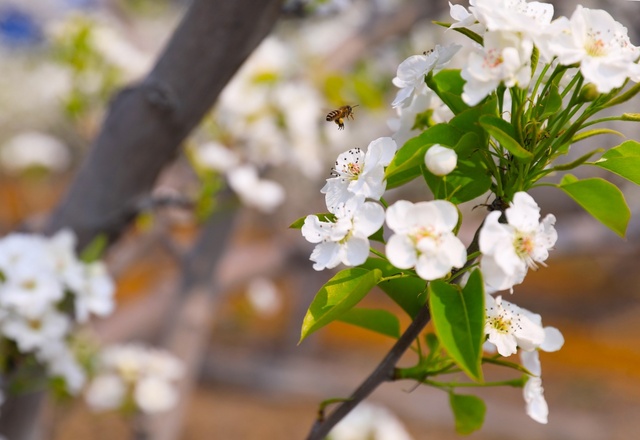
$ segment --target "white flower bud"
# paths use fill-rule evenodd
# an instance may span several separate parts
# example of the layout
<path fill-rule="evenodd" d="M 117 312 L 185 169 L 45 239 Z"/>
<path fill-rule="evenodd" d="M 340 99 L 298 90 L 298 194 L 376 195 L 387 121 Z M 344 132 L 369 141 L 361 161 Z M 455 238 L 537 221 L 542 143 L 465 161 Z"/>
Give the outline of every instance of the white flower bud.
<path fill-rule="evenodd" d="M 455 169 L 457 164 L 457 155 L 454 150 L 442 146 L 438 144 L 436 144 L 429 148 L 425 156 L 425 164 L 429 171 L 435 175 L 440 176 L 445 176 Z"/>

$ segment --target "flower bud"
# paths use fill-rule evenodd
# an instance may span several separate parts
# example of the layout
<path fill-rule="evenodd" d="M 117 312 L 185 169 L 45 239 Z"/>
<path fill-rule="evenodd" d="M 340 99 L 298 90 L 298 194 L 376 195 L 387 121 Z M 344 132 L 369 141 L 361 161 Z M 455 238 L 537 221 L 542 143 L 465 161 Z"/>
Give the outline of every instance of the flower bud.
<path fill-rule="evenodd" d="M 580 92 L 579 97 L 580 102 L 589 102 L 593 101 L 602 94 L 598 91 L 596 86 L 592 83 L 589 83 L 583 87 Z"/>
<path fill-rule="evenodd" d="M 425 164 L 429 171 L 435 175 L 440 176 L 445 176 L 455 169 L 457 164 L 457 155 L 454 150 L 442 146 L 438 144 L 436 144 L 427 150 L 425 157 Z"/>

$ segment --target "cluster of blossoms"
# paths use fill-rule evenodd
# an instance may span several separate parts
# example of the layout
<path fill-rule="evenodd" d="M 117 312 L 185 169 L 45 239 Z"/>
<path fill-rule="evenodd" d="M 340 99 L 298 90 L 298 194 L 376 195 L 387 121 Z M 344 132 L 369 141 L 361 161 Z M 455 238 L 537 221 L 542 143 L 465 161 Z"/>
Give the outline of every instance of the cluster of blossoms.
<path fill-rule="evenodd" d="M 484 350 L 506 357 L 519 353 L 528 377 L 523 391 L 528 415 L 539 423 L 547 423 L 548 409 L 542 390 L 539 351 L 557 351 L 565 344 L 562 334 L 556 328 L 543 326 L 540 316 L 505 300 L 500 292 L 510 291 L 523 282 L 529 270 L 537 270 L 547 259 L 556 242 L 555 217 L 551 214 L 542 217 L 537 202 L 527 192 L 542 177 L 547 176 L 554 160 L 569 150 L 577 133 L 592 124 L 588 120 L 600 110 L 621 103 L 638 93 L 638 85 L 623 96 L 618 95 L 629 81 L 640 81 L 640 49 L 630 43 L 626 28 L 604 11 L 578 6 L 570 18 L 554 18 L 551 4 L 521 0 L 471 0 L 469 9 L 451 4 L 452 29 L 460 30 L 473 41 L 470 47 L 453 44 L 407 58 L 398 68 L 393 84 L 400 88 L 392 104 L 400 117 L 389 124 L 395 131 L 391 138 L 380 138 L 371 143 L 366 152 L 355 148 L 340 155 L 323 190 L 329 215 L 308 215 L 301 230 L 305 238 L 316 245 L 311 255 L 316 271 L 340 265 L 368 267 L 365 263 L 372 253 L 389 262 L 404 276 L 418 277 L 428 282 L 453 279 L 477 266 L 482 276 L 485 299 Z M 461 159 L 469 167 L 471 154 L 481 154 L 479 179 L 491 175 L 484 188 L 497 198 L 477 233 L 478 252 L 470 256 L 457 234 L 461 222 L 456 204 L 469 201 L 483 193 L 456 198 L 450 193 L 437 191 L 432 182 L 444 184 L 455 175 Z M 388 206 L 383 197 L 389 175 L 396 177 L 395 187 L 422 174 L 437 200 L 414 202 L 400 200 Z M 436 73 L 455 63 L 463 67 L 457 72 L 460 86 L 456 101 L 452 89 L 440 90 Z M 477 108 L 487 112 L 470 123 L 459 115 Z M 373 235 L 385 244 L 384 254 L 368 246 Z M 464 136 L 476 134 L 477 145 L 466 147 Z M 430 140 L 444 138 L 456 130 L 465 134 L 453 134 L 444 146 Z M 608 168 L 631 181 L 638 182 L 618 169 Z M 424 165 L 416 162 L 417 152 L 424 152 Z M 572 177 L 555 186 L 560 187 L 578 181 Z M 439 124 L 443 130 L 429 133 L 429 129 Z M 442 78 L 456 78 L 448 70 Z M 389 234 L 379 233 L 386 223 Z M 576 167 L 585 162 L 586 157 L 571 166 Z M 580 107 L 586 102 L 594 104 L 586 109 Z M 474 185 L 471 178 L 466 182 L 460 185 Z M 554 102 L 547 98 L 555 93 Z"/>
<path fill-rule="evenodd" d="M 77 258 L 75 252 L 75 237 L 70 231 L 64 230 L 49 238 L 38 235 L 15 233 L 0 239 L 0 330 L 2 337 L 13 342 L 20 353 L 33 355 L 46 366 L 51 376 L 63 378 L 69 391 L 74 394 L 80 391 L 85 381 L 85 375 L 68 345 L 68 341 L 72 327 L 72 318 L 66 311 L 70 303 L 74 320 L 83 324 L 92 315 L 105 316 L 111 313 L 114 307 L 114 283 L 101 262 L 84 263 Z"/>
<path fill-rule="evenodd" d="M 118 409 L 122 410 L 141 411 L 149 414 L 167 411 L 175 406 L 178 400 L 178 394 L 176 383 L 184 374 L 184 365 L 180 360 L 168 352 L 133 343 L 108 347 L 103 350 L 99 358 L 95 376 L 87 388 L 85 395 L 86 400 L 90 407 L 97 411 L 114 410 Z"/>

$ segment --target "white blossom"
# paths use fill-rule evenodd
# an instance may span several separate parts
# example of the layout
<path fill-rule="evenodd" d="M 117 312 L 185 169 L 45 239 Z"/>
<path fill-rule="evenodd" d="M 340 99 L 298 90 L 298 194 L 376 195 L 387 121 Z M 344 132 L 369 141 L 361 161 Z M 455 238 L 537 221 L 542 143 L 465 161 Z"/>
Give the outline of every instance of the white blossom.
<path fill-rule="evenodd" d="M 53 309 L 48 309 L 40 314 L 38 317 L 28 317 L 23 314 L 13 313 L 9 313 L 1 322 L 2 334 L 16 342 L 20 351 L 24 353 L 44 348 L 49 344 L 54 343 L 64 338 L 70 327 L 70 322 L 67 316 Z"/>
<path fill-rule="evenodd" d="M 360 195 L 338 205 L 335 209 L 335 222 L 322 221 L 315 215 L 308 215 L 301 230 L 304 237 L 311 243 L 318 243 L 311 255 L 310 259 L 316 263 L 312 266 L 316 270 L 331 269 L 342 263 L 349 266 L 356 266 L 364 263 L 369 255 L 369 241 L 368 237 L 381 228 L 384 222 L 385 215 L 383 207 L 375 202 L 365 202 L 364 196 Z"/>
<path fill-rule="evenodd" d="M 557 233 L 554 228 L 555 218 L 552 214 L 547 215 L 540 223 L 540 209 L 532 197 L 524 192 L 519 192 L 514 195 L 512 205 L 504 211 L 508 224 L 498 223 L 502 212 L 496 211 L 489 213 L 481 229 L 479 239 L 479 246 L 482 254 L 481 267 L 485 282 L 491 289 L 498 291 L 512 288 L 516 284 L 521 283 L 529 268 L 535 269 L 548 258 L 548 253 L 557 240 Z"/>
<path fill-rule="evenodd" d="M 441 278 L 447 274 L 454 268 L 461 268 L 466 263 L 466 250 L 464 245 L 453 232 L 458 222 L 458 210 L 452 203 L 442 200 L 414 203 L 408 201 L 400 200 L 389 207 L 386 213 L 386 224 L 396 233 L 389 238 L 386 247 L 386 254 L 392 264 L 401 269 L 407 269 L 415 267 L 417 273 L 422 279 L 431 280 Z"/>
<path fill-rule="evenodd" d="M 174 356 L 167 352 L 136 344 L 125 344 L 108 347 L 101 354 L 96 376 L 89 385 L 85 397 L 88 403 L 93 409 L 100 411 L 120 408 L 126 400 L 132 400 L 141 411 L 148 413 L 153 413 L 170 410 L 177 403 L 178 395 L 175 382 L 184 375 L 184 365 Z"/>
<path fill-rule="evenodd" d="M 395 99 L 392 103 L 392 107 L 402 106 L 406 106 L 415 92 L 420 93 L 425 86 L 425 76 L 430 72 L 437 73 L 445 67 L 461 46 L 457 44 L 451 44 L 447 46 L 438 45 L 431 51 L 423 55 L 413 55 L 404 60 L 398 67 L 396 76 L 392 81 L 395 86 L 400 88 Z"/>
<path fill-rule="evenodd" d="M 240 161 L 238 154 L 221 144 L 220 143 L 211 141 L 199 145 L 193 149 L 194 156 L 198 164 L 204 168 L 221 172 L 225 172 L 239 165 Z"/>
<path fill-rule="evenodd" d="M 627 30 L 624 26 L 617 22 L 604 10 L 583 8 L 579 4 L 571 18 L 562 17 L 554 21 L 539 42 L 540 51 L 548 60 L 556 56 L 559 63 L 565 65 L 580 64 L 580 71 L 586 80 L 594 84 L 600 93 L 606 93 L 617 87 L 621 87 L 626 79 L 636 74 L 638 67 L 635 63 L 640 55 L 640 49 L 630 43 Z"/>
<path fill-rule="evenodd" d="M 469 53 L 467 62 L 462 70 L 461 75 L 465 82 L 462 97 L 465 103 L 471 106 L 476 105 L 492 92 L 502 83 L 507 87 L 517 86 L 524 89 L 528 86 L 531 78 L 531 71 L 530 62 L 533 45 L 532 41 L 528 39 L 522 39 L 518 33 L 505 31 L 488 31 L 484 37 L 484 46 L 477 45 L 473 51 Z"/>
<path fill-rule="evenodd" d="M 391 161 L 397 149 L 395 141 L 387 136 L 375 140 L 370 143 L 366 153 L 357 147 L 339 155 L 332 171 L 335 177 L 327 179 L 325 186 L 320 191 L 325 194 L 326 204 L 329 212 L 334 213 L 338 206 L 345 203 L 354 196 L 358 196 L 378 200 L 382 197 L 386 188 L 386 180 L 384 180 L 384 169 Z"/>
<path fill-rule="evenodd" d="M 486 293 L 485 298 L 486 319 L 484 332 L 487 336 L 487 341 L 495 346 L 500 355 L 507 357 L 517 352 L 518 346 L 526 351 L 531 351 L 538 347 L 543 343 L 545 336 L 545 332 L 541 324 L 535 322 L 518 306 L 502 299 L 501 296 L 494 297 Z"/>
<path fill-rule="evenodd" d="M 74 305 L 76 318 L 78 322 L 82 323 L 86 322 L 91 314 L 103 317 L 112 313 L 115 307 L 114 297 L 115 289 L 115 285 L 113 280 L 108 273 L 105 264 L 99 261 L 84 265 L 83 270 L 82 278 L 79 284 L 74 287 L 75 300 Z"/>
<path fill-rule="evenodd" d="M 260 178 L 256 169 L 252 166 L 247 164 L 234 168 L 227 173 L 227 176 L 230 187 L 238 194 L 242 202 L 263 212 L 270 213 L 283 203 L 285 196 L 284 188 L 278 183 L 274 181 Z"/>
<path fill-rule="evenodd" d="M 17 135 L 6 142 L 0 149 L 0 164 L 5 170 L 16 173 L 21 172 L 30 168 L 41 167 L 54 172 L 60 172 L 66 170 L 70 164 L 71 158 L 68 147 L 59 140 L 47 134 L 36 132 L 25 132 Z"/>

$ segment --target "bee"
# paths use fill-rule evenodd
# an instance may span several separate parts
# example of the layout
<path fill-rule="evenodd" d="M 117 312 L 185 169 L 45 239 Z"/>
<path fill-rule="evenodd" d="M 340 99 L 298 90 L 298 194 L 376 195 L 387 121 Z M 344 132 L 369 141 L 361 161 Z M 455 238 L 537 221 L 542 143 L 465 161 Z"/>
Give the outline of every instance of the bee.
<path fill-rule="evenodd" d="M 326 121 L 334 121 L 338 126 L 339 131 L 344 129 L 344 120 L 349 118 L 354 119 L 354 114 L 353 109 L 359 105 L 349 106 L 351 105 L 346 105 L 339 108 L 328 113 L 326 117 Z"/>

